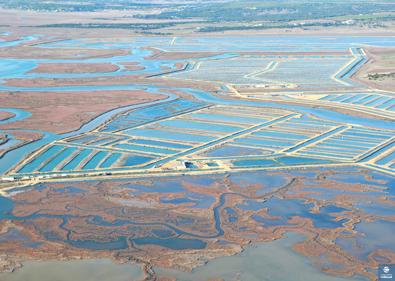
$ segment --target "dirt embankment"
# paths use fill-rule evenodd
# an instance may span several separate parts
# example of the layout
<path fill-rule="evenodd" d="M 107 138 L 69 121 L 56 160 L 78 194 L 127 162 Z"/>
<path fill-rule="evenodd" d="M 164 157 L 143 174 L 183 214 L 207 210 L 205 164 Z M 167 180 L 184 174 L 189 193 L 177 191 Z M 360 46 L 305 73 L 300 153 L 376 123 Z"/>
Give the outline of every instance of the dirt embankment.
<path fill-rule="evenodd" d="M 126 71 L 135 71 L 144 70 L 145 68 L 145 67 L 141 65 L 137 62 L 121 62 L 120 64 L 123 66 Z"/>
<path fill-rule="evenodd" d="M 174 52 L 169 51 L 167 52 L 158 50 L 153 48 L 148 49 L 153 50 L 153 54 L 146 58 L 152 60 L 184 60 L 193 59 L 208 58 L 222 55 L 226 52 L 184 52 L 180 51 Z M 270 56 L 299 56 L 339 56 L 348 55 L 348 52 L 342 51 L 322 50 L 324 51 L 297 52 L 299 53 L 291 52 L 262 51 L 237 52 L 238 55 L 247 55 Z"/>
<path fill-rule="evenodd" d="M 2 111 L 1 112 L 1 108 L 0 110 L 0 121 L 8 120 L 9 119 L 15 116 L 16 115 L 10 112 Z"/>
<path fill-rule="evenodd" d="M 34 73 L 93 73 L 110 72 L 114 72 L 120 69 L 118 66 L 111 63 L 42 63 L 37 67 L 29 72 Z"/>
<path fill-rule="evenodd" d="M 175 60 L 194 59 L 203 58 L 215 56 L 223 54 L 224 53 L 218 52 L 168 52 L 160 51 L 156 49 L 152 48 L 149 49 L 154 52 L 151 56 L 147 57 L 147 59 L 154 60 Z"/>
<path fill-rule="evenodd" d="M 367 63 L 355 74 L 353 75 L 352 79 L 369 87 L 376 89 L 391 91 L 395 90 L 395 48 L 383 48 L 374 47 L 365 49 L 368 59 Z"/>
<path fill-rule="evenodd" d="M 142 75 L 127 75 L 123 76 L 107 77 L 79 78 L 80 79 L 72 78 L 46 78 L 24 79 L 8 79 L 5 84 L 8 86 L 19 87 L 49 87 L 72 86 L 79 86 L 83 85 L 87 86 L 120 85 L 140 84 L 182 88 L 195 88 L 207 91 L 216 91 L 220 88 L 214 83 L 203 81 L 186 80 L 171 78 L 166 78 L 158 76 L 153 78 L 148 78 Z"/>
<path fill-rule="evenodd" d="M 1 148 L 0 146 L 0 158 L 5 154 L 10 151 L 17 148 L 22 146 L 28 143 L 33 142 L 42 138 L 42 134 L 35 132 L 23 131 L 13 130 L 6 134 L 0 134 L 0 144 L 5 143 L 6 143 L 12 139 L 18 141 L 14 144 Z M 0 273 L 1 271 L 1 265 L 0 267 Z"/>
<path fill-rule="evenodd" d="M 73 49 L 51 48 L 43 48 L 31 46 L 19 46 L 17 47 L 2 48 L 2 52 L 0 52 L 0 57 L 5 58 L 32 59 L 80 59 L 103 58 L 107 58 L 117 56 L 125 56 L 128 54 L 128 50 L 108 49 L 110 50 L 102 49 Z"/>
<path fill-rule="evenodd" d="M 31 112 L 32 116 L 24 120 L 0 125 L 0 129 L 33 129 L 47 131 L 57 133 L 63 133 L 75 130 L 82 126 L 85 123 L 91 120 L 101 114 L 112 109 L 124 106 L 148 102 L 165 98 L 165 96 L 141 91 L 96 91 L 90 92 L 23 92 L 1 93 L 0 98 L 0 104 L 7 107 L 18 108 Z"/>

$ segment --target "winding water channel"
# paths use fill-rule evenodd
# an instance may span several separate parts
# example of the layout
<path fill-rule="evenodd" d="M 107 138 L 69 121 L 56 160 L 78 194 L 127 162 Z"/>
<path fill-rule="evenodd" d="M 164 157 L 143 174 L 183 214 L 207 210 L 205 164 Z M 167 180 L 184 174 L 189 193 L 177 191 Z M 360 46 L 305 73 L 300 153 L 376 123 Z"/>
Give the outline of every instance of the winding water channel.
<path fill-rule="evenodd" d="M 139 108 L 167 102 L 180 98 L 173 91 L 183 91 L 204 104 L 257 106 L 288 110 L 306 115 L 312 115 L 325 120 L 371 127 L 378 129 L 394 129 L 395 125 L 394 121 L 386 120 L 378 120 L 371 117 L 361 116 L 356 117 L 327 109 L 262 101 L 252 101 L 227 98 L 224 94 L 215 94 L 197 89 L 140 85 L 136 84 L 120 85 L 94 86 L 34 87 L 13 87 L 0 84 L 0 91 L 7 91 L 30 92 L 36 91 L 43 92 L 78 91 L 77 92 L 123 90 L 143 90 L 150 93 L 166 95 L 166 99 L 153 102 L 123 107 L 111 110 L 96 117 L 77 130 L 59 135 L 47 132 L 35 131 L 43 135 L 41 139 L 6 153 L 0 160 L 0 174 L 4 174 L 34 151 L 53 141 L 91 131 L 120 113 Z M 3 79 L 14 78 L 85 78 L 150 73 L 163 71 L 162 66 L 173 67 L 179 61 L 156 61 L 144 59 L 152 53 L 145 49 L 133 48 L 129 55 L 109 58 L 105 58 L 65 60 L 25 60 L 5 59 L 0 61 L 0 75 Z M 168 246 L 186 243 L 188 248 L 204 248 L 206 243 L 199 239 L 216 238 L 224 234 L 221 224 L 220 212 L 225 203 L 227 196 L 234 195 L 241 196 L 247 199 L 253 199 L 239 193 L 225 193 L 220 196 L 220 200 L 213 210 L 215 233 L 204 235 L 187 232 L 170 224 L 153 222 L 145 223 L 119 219 L 110 223 L 99 216 L 86 217 L 87 222 L 99 226 L 121 226 L 125 225 L 150 226 L 161 226 L 173 232 L 178 236 L 191 237 L 186 242 L 184 238 L 178 238 L 171 237 Z M 138 239 L 127 237 L 120 237 L 116 240 L 108 242 L 86 241 L 72 240 L 72 230 L 67 229 L 68 220 L 77 217 L 72 215 L 60 215 L 34 214 L 23 217 L 12 216 L 13 203 L 12 199 L 0 197 L 0 220 L 14 220 L 23 221 L 41 218 L 52 218 L 63 219 L 60 228 L 68 232 L 65 242 L 76 247 L 95 249 L 122 249 L 128 246 L 127 240 L 132 240 L 135 244 L 164 243 L 156 240 L 152 237 L 145 237 Z M 109 73 L 69 74 L 33 74 L 28 72 L 41 63 L 91 63 L 110 62 L 117 65 L 126 61 L 136 61 L 146 69 L 138 71 L 118 71 Z M 19 121 L 28 118 L 31 114 L 23 110 L 6 108 L 0 108 L 0 111 L 10 112 L 16 115 L 11 118 L 0 122 L 1 124 Z M 222 58 L 238 55 L 233 52 L 226 52 L 225 54 L 211 59 Z M 47 240 L 55 240 L 59 239 L 46 235 Z M 118 46 L 114 44 L 114 49 Z"/>

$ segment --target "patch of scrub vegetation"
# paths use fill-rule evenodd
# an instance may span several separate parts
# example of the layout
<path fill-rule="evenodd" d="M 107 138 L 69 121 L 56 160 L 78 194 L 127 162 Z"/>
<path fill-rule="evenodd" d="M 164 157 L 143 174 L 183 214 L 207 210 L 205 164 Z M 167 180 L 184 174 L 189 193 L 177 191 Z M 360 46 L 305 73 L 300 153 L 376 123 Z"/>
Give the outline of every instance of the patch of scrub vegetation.
<path fill-rule="evenodd" d="M 164 28 L 173 26 L 177 23 L 165 22 L 167 23 L 154 23 L 140 24 L 118 23 L 115 24 L 111 23 L 107 24 L 103 23 L 75 23 L 55 24 L 41 25 L 37 27 L 52 28 L 82 28 L 91 29 L 91 28 L 95 29 L 97 28 L 106 29 L 110 28 L 111 29 L 130 29 L 147 30 Z M 179 23 L 176 24 L 181 24 L 178 22 Z"/>
<path fill-rule="evenodd" d="M 282 24 L 276 23 L 259 23 L 242 25 L 220 26 L 208 26 L 199 28 L 198 32 L 218 32 L 234 30 L 260 30 L 277 28 L 281 29 L 286 28 L 286 29 L 293 28 L 297 28 L 320 27 L 327 27 L 342 26 L 346 26 L 350 24 L 339 22 L 313 22 L 311 23 L 286 23 Z"/>
<path fill-rule="evenodd" d="M 34 0 L 0 0 L 0 6 L 4 8 L 17 9 L 28 10 L 41 11 L 64 12 L 90 12 L 104 10 L 120 10 L 135 9 L 154 8 L 162 5 L 160 5 L 149 3 L 145 3 L 141 1 L 132 1 L 114 0 L 110 1 L 100 0 L 88 0 L 83 1 L 69 0 L 58 1 L 54 0 L 50 1 Z"/>
<path fill-rule="evenodd" d="M 395 5 L 392 1 L 386 0 L 379 3 L 365 0 L 360 1 L 354 0 L 342 1 L 338 0 L 332 1 L 315 0 L 315 1 L 288 0 L 268 1 L 244 1 L 238 0 L 225 3 L 210 3 L 194 5 L 184 5 L 175 9 L 163 11 L 159 14 L 137 15 L 137 17 L 161 19 L 185 19 L 202 18 L 211 22 L 246 22 L 257 21 L 282 22 L 321 19 L 326 19 L 336 17 L 354 15 L 363 15 L 382 12 L 395 12 Z"/>
<path fill-rule="evenodd" d="M 368 79 L 371 80 L 382 80 L 386 79 L 393 78 L 395 79 L 395 72 L 392 72 L 388 73 L 378 73 L 368 74 Z"/>

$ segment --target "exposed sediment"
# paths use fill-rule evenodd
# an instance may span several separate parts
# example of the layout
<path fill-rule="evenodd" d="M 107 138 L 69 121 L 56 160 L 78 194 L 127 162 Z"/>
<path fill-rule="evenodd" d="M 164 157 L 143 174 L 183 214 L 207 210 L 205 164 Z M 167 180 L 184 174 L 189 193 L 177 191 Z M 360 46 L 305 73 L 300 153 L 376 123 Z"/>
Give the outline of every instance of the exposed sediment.
<path fill-rule="evenodd" d="M 22 92 L 2 93 L 0 96 L 0 102 L 3 106 L 23 109 L 33 114 L 29 118 L 19 121 L 11 123 L 1 124 L 0 129 L 31 129 L 47 131 L 57 133 L 62 133 L 71 131 L 77 129 L 83 124 L 87 122 L 106 111 L 123 106 L 144 103 L 165 98 L 165 95 L 154 94 L 138 90 L 132 91 L 97 91 L 75 92 Z"/>
<path fill-rule="evenodd" d="M 41 63 L 34 69 L 29 72 L 32 73 L 88 73 L 93 73 L 114 72 L 120 69 L 118 66 L 110 63 Z"/>

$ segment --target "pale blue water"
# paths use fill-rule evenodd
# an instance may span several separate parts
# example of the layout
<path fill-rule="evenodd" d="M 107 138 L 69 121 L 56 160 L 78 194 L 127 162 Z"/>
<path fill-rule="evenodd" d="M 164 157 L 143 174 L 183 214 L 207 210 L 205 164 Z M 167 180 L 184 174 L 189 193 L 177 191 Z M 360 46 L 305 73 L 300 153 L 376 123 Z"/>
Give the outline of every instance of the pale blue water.
<path fill-rule="evenodd" d="M 126 157 L 125 161 L 121 164 L 121 166 L 128 167 L 130 167 L 142 164 L 149 162 L 149 161 L 154 159 L 154 158 L 146 156 L 132 155 L 134 156 L 130 156 Z"/>
<path fill-rule="evenodd" d="M 57 153 L 61 151 L 64 147 L 57 145 L 55 145 L 50 147 L 31 161 L 22 167 L 18 172 L 21 173 L 29 173 L 38 170 L 41 165 L 48 159 Z"/>
<path fill-rule="evenodd" d="M 145 237 L 141 238 L 136 238 L 131 240 L 138 246 L 141 245 L 157 245 L 168 248 L 176 250 L 195 249 L 202 249 L 206 247 L 206 242 L 203 241 L 198 239 L 194 239 L 172 238 L 168 238 L 166 239 L 154 237 Z"/>
<path fill-rule="evenodd" d="M 0 124 L 4 124 L 19 121 L 25 119 L 31 116 L 31 113 L 21 109 L 11 108 L 6 108 L 0 107 L 0 112 L 4 111 L 5 112 L 10 112 L 8 113 L 14 114 L 14 116 L 5 120 L 0 120 Z"/>
<path fill-rule="evenodd" d="M 192 147 L 189 145 L 183 144 L 176 142 L 169 142 L 153 140 L 145 139 L 135 139 L 128 142 L 133 143 L 145 145 L 150 145 L 155 146 L 172 148 L 177 149 L 186 149 Z"/>
<path fill-rule="evenodd" d="M 232 161 L 233 165 L 237 167 L 255 167 L 260 166 L 262 167 L 273 166 L 298 165 L 303 164 L 319 164 L 330 163 L 330 161 L 328 160 L 324 160 L 312 158 L 302 157 L 298 157 L 284 156 L 282 157 L 270 159 L 250 159 L 236 160 Z"/>
<path fill-rule="evenodd" d="M 287 225 L 290 218 L 296 216 L 312 219 L 313 225 L 318 228 L 333 228 L 342 227 L 347 220 L 343 219 L 336 221 L 334 217 L 330 214 L 345 211 L 346 209 L 334 206 L 328 206 L 321 208 L 318 214 L 309 212 L 313 205 L 311 204 L 305 204 L 302 200 L 296 199 L 285 200 L 273 197 L 261 204 L 261 206 L 268 209 L 268 215 L 274 218 L 267 218 L 254 214 L 251 218 L 258 222 L 260 222 L 264 225 L 270 227 L 274 226 Z M 244 206 L 244 209 L 258 208 L 258 206 L 254 205 L 252 206 Z M 278 219 L 275 217 L 281 217 Z"/>
<path fill-rule="evenodd" d="M 114 147 L 127 150 L 136 151 L 140 152 L 151 153 L 151 151 L 154 155 L 156 153 L 169 155 L 167 154 L 173 154 L 177 152 L 177 151 L 169 149 L 163 148 L 152 147 L 146 146 L 135 145 L 129 144 L 117 144 L 112 147 Z"/>
<path fill-rule="evenodd" d="M 177 141 L 195 143 L 202 142 L 200 143 L 212 141 L 216 138 L 213 137 L 195 134 L 184 133 L 176 132 L 172 132 L 156 129 L 157 130 L 151 129 L 134 129 L 126 131 L 125 130 L 125 134 L 127 134 L 131 136 L 146 137 L 157 138 L 161 140 L 173 141 Z"/>
<path fill-rule="evenodd" d="M 9 47 L 13 47 L 21 44 L 27 42 L 32 41 L 38 38 L 36 37 L 38 36 L 25 36 L 18 39 L 11 41 L 7 41 L 1 42 L 0 40 L 0 48 Z"/>
<path fill-rule="evenodd" d="M 357 236 L 348 238 L 345 237 L 336 239 L 336 243 L 340 245 L 345 251 L 358 258 L 364 260 L 368 260 L 368 255 L 376 250 L 381 249 L 391 250 L 389 251 L 395 252 L 395 246 L 393 238 L 393 235 L 395 231 L 395 223 L 391 221 L 379 220 L 372 222 L 367 222 L 363 221 L 359 223 L 355 226 L 355 230 L 358 231 Z"/>
<path fill-rule="evenodd" d="M 121 153 L 114 153 L 110 155 L 101 163 L 100 168 L 108 168 L 112 166 L 122 155 Z"/>
<path fill-rule="evenodd" d="M 188 120 L 179 120 L 181 119 L 176 120 L 172 119 L 174 120 L 168 120 L 160 122 L 159 124 L 164 126 L 173 127 L 177 127 L 183 129 L 190 129 L 195 130 L 210 131 L 226 133 L 231 133 L 237 131 L 239 131 L 243 129 L 243 127 L 231 126 L 227 125 L 223 125 L 212 123 L 207 123 Z"/>
<path fill-rule="evenodd" d="M 78 154 L 64 166 L 61 170 L 67 171 L 76 169 L 81 162 L 85 159 L 91 154 L 93 150 L 91 149 L 84 149 L 82 150 L 81 150 L 79 154 Z"/>
<path fill-rule="evenodd" d="M 54 157 L 42 167 L 38 170 L 41 172 L 46 172 L 54 170 L 57 166 L 74 152 L 78 149 L 73 147 L 69 147 L 67 148 L 66 148 Z"/>
<path fill-rule="evenodd" d="M 101 152 L 97 152 L 82 168 L 84 170 L 88 170 L 95 169 L 99 164 L 108 154 L 108 152 L 100 151 Z"/>

